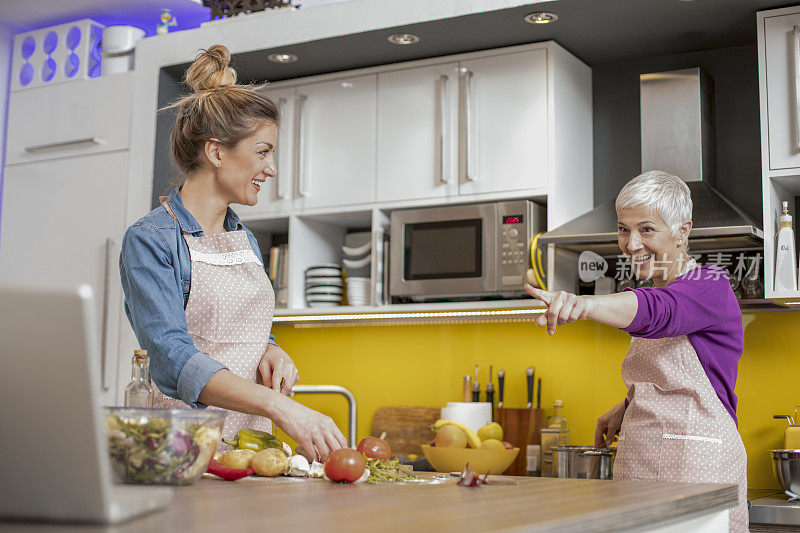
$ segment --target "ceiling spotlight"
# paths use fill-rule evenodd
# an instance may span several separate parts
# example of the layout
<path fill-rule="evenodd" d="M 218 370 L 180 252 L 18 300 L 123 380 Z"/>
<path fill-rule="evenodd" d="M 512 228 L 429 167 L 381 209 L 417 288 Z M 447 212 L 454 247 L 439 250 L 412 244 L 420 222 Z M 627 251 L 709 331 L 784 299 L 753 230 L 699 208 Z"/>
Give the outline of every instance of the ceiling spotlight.
<path fill-rule="evenodd" d="M 386 39 L 391 43 L 401 45 L 409 45 L 417 43 L 421 39 L 417 36 L 412 34 L 402 33 L 404 34 L 395 34 L 391 35 Z"/>
<path fill-rule="evenodd" d="M 524 18 L 525 22 L 532 24 L 546 24 L 555 22 L 558 20 L 558 16 L 556 14 L 547 12 L 536 12 L 527 14 Z"/>
<path fill-rule="evenodd" d="M 287 53 L 274 53 L 268 55 L 268 60 L 273 62 L 280 63 L 291 63 L 295 62 L 299 59 L 296 55 Z"/>

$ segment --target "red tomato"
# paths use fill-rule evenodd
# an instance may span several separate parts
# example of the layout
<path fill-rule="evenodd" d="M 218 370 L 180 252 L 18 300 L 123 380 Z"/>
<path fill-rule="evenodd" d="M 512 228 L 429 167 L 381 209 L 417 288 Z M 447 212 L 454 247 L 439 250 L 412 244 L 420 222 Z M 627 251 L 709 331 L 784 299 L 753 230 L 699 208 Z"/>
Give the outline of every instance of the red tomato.
<path fill-rule="evenodd" d="M 363 474 L 365 470 L 365 462 L 363 456 L 357 451 L 352 449 L 344 448 L 331 452 L 325 464 L 325 474 L 331 481 L 338 481 L 353 482 L 359 479 Z"/>
<path fill-rule="evenodd" d="M 370 436 L 362 439 L 358 445 L 357 450 L 367 457 L 380 460 L 388 460 L 391 456 L 391 450 L 389 445 L 385 440 L 375 437 Z"/>

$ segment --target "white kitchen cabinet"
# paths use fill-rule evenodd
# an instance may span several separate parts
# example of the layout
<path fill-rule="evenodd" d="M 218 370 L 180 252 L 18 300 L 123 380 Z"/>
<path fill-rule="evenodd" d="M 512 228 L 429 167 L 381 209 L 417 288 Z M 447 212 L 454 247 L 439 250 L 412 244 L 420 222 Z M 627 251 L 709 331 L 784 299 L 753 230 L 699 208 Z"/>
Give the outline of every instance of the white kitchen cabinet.
<path fill-rule="evenodd" d="M 114 404 L 118 364 L 117 341 L 122 311 L 122 293 L 118 265 L 121 240 L 124 232 L 124 199 L 128 168 L 127 150 L 69 158 L 6 166 L 5 172 L 0 227 L 0 282 L 40 285 L 68 285 L 89 284 L 94 291 L 98 332 L 102 343 L 102 404 Z M 42 324 L 43 335 L 47 330 L 47 324 Z"/>
<path fill-rule="evenodd" d="M 377 76 L 373 74 L 297 86 L 295 105 L 295 139 L 294 154 L 295 192 L 294 207 L 303 208 L 371 203 L 375 201 L 376 94 Z"/>
<path fill-rule="evenodd" d="M 377 201 L 388 201 L 446 197 L 458 195 L 458 63 L 446 63 L 431 66 L 412 68 L 378 74 L 377 127 Z"/>
<path fill-rule="evenodd" d="M 472 194 L 541 188 L 546 193 L 548 182 L 548 112 L 547 49 L 537 49 L 528 51 L 473 59 L 460 62 L 460 112 L 459 193 Z"/>
<path fill-rule="evenodd" d="M 269 179 L 258 195 L 258 202 L 255 206 L 233 205 L 235 212 L 245 220 L 278 213 L 284 213 L 291 210 L 292 204 L 294 183 L 293 178 L 295 98 L 295 88 L 270 90 L 268 87 L 264 92 L 274 101 L 278 108 L 281 120 L 274 155 L 277 173 L 275 178 Z"/>
<path fill-rule="evenodd" d="M 129 147 L 133 85 L 132 72 L 93 79 L 72 81 L 52 86 L 45 86 L 10 92 L 9 99 L 8 128 L 6 155 L 6 164 L 12 164 L 125 149 Z"/>
<path fill-rule="evenodd" d="M 800 39 L 800 13 L 764 17 L 762 26 L 764 51 L 762 69 L 766 90 L 769 169 L 800 168 L 800 106 L 797 99 L 800 94 L 800 52 L 796 39 Z M 798 28 L 796 37 L 794 27 Z"/>
<path fill-rule="evenodd" d="M 800 6 L 760 12 L 757 18 L 762 158 L 762 189 L 764 240 L 764 288 L 766 297 L 780 304 L 791 305 L 800 304 L 800 291 L 774 291 L 774 280 L 776 235 L 783 201 L 788 201 L 790 214 L 794 217 L 794 228 L 798 231 L 797 215 L 795 205 L 800 192 Z"/>

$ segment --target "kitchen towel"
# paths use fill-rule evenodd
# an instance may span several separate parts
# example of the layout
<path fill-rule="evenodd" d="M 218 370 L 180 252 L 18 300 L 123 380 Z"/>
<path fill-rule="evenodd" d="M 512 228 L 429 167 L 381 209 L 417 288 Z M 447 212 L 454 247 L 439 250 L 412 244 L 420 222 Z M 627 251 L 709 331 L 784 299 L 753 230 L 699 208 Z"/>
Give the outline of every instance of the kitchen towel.
<path fill-rule="evenodd" d="M 486 402 L 448 402 L 446 407 L 441 408 L 441 419 L 448 420 L 462 423 L 476 432 L 481 427 L 492 421 L 492 407 L 490 403 Z"/>

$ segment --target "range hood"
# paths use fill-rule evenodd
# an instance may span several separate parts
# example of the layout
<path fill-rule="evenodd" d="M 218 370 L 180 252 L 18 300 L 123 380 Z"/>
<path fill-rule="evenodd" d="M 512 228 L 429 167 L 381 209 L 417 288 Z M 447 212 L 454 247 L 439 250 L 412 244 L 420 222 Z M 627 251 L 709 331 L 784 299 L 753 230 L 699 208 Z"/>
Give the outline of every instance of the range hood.
<path fill-rule="evenodd" d="M 698 68 L 640 75 L 641 113 L 642 172 L 660 170 L 682 177 L 689 187 L 693 203 L 693 226 L 689 241 L 692 252 L 762 249 L 763 243 L 763 232 L 752 218 L 713 187 L 715 176 L 714 161 L 713 82 Z M 554 244 L 558 247 L 579 253 L 588 250 L 607 256 L 620 254 L 617 244 L 617 216 L 613 199 L 543 235 L 539 239 L 540 244 Z"/>

